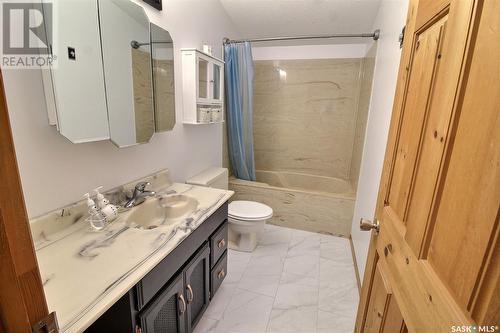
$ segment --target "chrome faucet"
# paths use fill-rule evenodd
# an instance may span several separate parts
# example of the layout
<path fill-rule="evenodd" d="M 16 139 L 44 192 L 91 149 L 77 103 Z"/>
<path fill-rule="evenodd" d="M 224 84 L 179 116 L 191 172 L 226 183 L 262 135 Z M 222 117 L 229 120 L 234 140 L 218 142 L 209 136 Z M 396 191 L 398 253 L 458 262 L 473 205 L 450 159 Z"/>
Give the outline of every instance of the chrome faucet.
<path fill-rule="evenodd" d="M 132 197 L 125 203 L 124 208 L 131 208 L 138 205 L 142 203 L 146 200 L 147 197 L 153 196 L 157 193 L 153 191 L 149 191 L 145 190 L 146 186 L 152 185 L 148 182 L 141 182 L 137 184 L 136 184 Z"/>

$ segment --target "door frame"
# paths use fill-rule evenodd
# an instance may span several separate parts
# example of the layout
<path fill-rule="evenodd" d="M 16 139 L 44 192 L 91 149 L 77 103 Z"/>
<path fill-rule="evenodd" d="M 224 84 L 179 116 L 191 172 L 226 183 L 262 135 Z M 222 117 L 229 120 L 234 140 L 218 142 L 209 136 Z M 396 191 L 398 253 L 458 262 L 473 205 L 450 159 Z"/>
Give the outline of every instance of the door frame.
<path fill-rule="evenodd" d="M 41 329 L 47 325 L 51 328 L 56 327 L 55 316 L 49 317 L 48 310 L 32 238 L 18 169 L 8 111 L 2 71 L 0 70 L 0 180 L 0 278 L 0 333 L 7 332 L 38 332 L 33 327 Z M 50 332 L 57 332 L 57 329 Z"/>

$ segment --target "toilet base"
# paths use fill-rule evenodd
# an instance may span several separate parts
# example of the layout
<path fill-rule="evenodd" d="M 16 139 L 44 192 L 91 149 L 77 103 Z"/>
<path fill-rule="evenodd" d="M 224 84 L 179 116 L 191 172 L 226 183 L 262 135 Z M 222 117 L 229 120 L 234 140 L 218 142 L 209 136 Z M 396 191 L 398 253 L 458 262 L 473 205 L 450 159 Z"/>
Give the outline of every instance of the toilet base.
<path fill-rule="evenodd" d="M 238 233 L 231 230 L 230 227 L 228 234 L 228 241 L 229 239 L 228 247 L 233 250 L 245 252 L 252 252 L 256 248 L 258 239 L 257 237 L 257 233 Z"/>
<path fill-rule="evenodd" d="M 248 252 L 253 252 L 257 245 L 258 241 L 259 234 L 263 231 L 265 224 L 267 220 L 263 220 L 248 222 L 235 221 L 230 218 L 229 220 L 228 243 L 229 248 L 237 251 Z"/>

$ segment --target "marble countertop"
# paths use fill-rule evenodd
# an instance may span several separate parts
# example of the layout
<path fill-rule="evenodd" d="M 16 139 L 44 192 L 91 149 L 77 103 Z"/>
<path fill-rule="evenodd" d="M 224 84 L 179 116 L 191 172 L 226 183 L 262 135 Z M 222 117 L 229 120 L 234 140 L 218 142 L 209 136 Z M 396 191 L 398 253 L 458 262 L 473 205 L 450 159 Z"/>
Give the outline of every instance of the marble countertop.
<path fill-rule="evenodd" d="M 39 266 L 49 311 L 56 311 L 61 332 L 82 332 L 106 311 L 174 249 L 183 240 L 231 197 L 234 192 L 182 184 L 165 182 L 156 187 L 158 195 L 169 195 L 182 194 L 198 199 L 198 208 L 187 216 L 150 230 L 139 228 L 126 222 L 126 218 L 133 210 L 122 212 L 118 218 L 103 230 L 98 232 L 93 231 L 85 220 L 86 207 L 79 203 L 67 208 L 51 213 L 32 221 L 32 232 Z"/>

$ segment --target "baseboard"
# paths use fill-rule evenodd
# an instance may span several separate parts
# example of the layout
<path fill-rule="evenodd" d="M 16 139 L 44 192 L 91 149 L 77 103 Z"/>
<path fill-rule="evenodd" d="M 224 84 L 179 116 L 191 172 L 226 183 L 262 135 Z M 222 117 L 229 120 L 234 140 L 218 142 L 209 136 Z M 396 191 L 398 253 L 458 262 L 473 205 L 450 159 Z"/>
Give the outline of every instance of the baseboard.
<path fill-rule="evenodd" d="M 354 245 L 353 244 L 352 238 L 353 237 L 349 236 L 349 242 L 350 244 L 353 261 L 355 272 L 357 283 L 358 288 L 358 292 L 361 293 L 361 283 L 360 276 L 358 268 L 357 261 L 355 253 Z"/>

